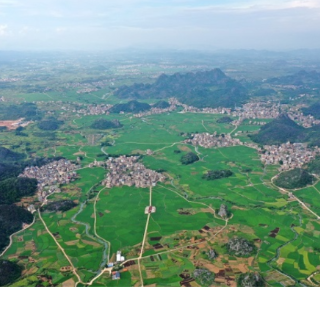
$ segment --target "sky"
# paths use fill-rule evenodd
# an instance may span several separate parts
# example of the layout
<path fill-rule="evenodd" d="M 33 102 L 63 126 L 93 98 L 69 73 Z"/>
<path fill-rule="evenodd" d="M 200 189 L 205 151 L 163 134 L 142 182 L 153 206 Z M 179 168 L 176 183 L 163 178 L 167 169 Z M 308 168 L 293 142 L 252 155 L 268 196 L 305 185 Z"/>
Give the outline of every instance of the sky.
<path fill-rule="evenodd" d="M 4 0 L 0 0 L 0 50 L 84 50 L 95 51 L 129 48 L 176 49 L 186 50 L 190 49 L 203 50 L 228 49 L 249 49 L 283 51 L 305 48 L 320 49 L 320 0 L 257 0 L 253 1 L 247 0 L 151 0 Z"/>

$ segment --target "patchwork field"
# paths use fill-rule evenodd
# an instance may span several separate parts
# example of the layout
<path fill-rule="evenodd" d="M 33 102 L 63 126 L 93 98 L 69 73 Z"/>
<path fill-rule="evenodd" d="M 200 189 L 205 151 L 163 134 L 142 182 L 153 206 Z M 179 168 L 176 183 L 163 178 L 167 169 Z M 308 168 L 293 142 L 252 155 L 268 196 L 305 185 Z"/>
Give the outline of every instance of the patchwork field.
<path fill-rule="evenodd" d="M 79 176 L 77 180 L 61 187 L 61 192 L 49 196 L 49 201 L 68 199 L 77 200 L 77 207 L 65 212 L 35 212 L 35 221 L 32 226 L 14 236 L 12 245 L 2 257 L 17 262 L 24 267 L 23 275 L 13 286 L 201 286 L 201 282 L 196 277 L 195 269 L 204 268 L 215 275 L 211 286 L 236 286 L 240 274 L 255 271 L 262 275 L 267 286 L 310 286 L 319 284 L 320 247 L 318 243 L 320 232 L 320 221 L 298 202 L 271 184 L 271 178 L 277 174 L 277 166 L 263 167 L 256 150 L 243 146 L 208 149 L 185 144 L 185 133 L 206 132 L 229 133 L 235 128 L 231 125 L 216 122 L 220 115 L 173 113 L 149 116 L 142 119 L 124 115 L 88 116 L 69 120 L 55 135 L 58 140 L 54 143 L 49 141 L 43 149 L 30 146 L 38 156 L 61 156 L 74 161 L 80 161 L 82 168 L 77 172 Z M 108 156 L 140 154 L 142 163 L 148 168 L 162 172 L 166 177 L 166 181 L 151 188 L 121 187 L 105 188 L 101 183 L 107 173 L 106 168 L 93 166 L 94 161 L 105 161 Z M 315 212 L 320 215 L 319 184 L 295 191 L 295 195 Z M 248 256 L 234 256 L 227 249 L 227 242 L 234 237 L 241 237 L 253 243 L 254 251 Z M 123 128 L 108 130 L 95 130 L 90 127 L 96 118 L 117 119 L 123 124 Z M 117 265 L 113 271 L 120 269 L 120 279 L 112 280 L 107 263 L 115 262 L 118 249 L 125 258 L 121 266 Z M 231 177 L 209 181 L 202 178 L 209 171 L 228 169 L 232 171 Z M 184 166 L 179 159 L 188 152 L 195 152 L 201 160 Z M 218 213 L 222 204 L 226 205 L 231 214 L 228 219 L 221 218 Z M 252 132 L 257 130 L 260 126 L 245 123 L 237 130 Z M 149 204 L 150 199 L 157 212 L 148 215 L 143 212 Z M 217 255 L 212 259 L 207 258 L 211 249 Z M 146 149 L 153 151 L 146 156 Z"/>

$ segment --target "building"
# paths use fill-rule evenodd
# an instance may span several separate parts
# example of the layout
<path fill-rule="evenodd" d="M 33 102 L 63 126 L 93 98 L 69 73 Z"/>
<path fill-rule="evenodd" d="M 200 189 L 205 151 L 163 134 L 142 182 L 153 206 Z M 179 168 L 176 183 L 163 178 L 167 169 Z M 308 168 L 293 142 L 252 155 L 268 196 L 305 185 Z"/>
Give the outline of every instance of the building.
<path fill-rule="evenodd" d="M 145 209 L 145 214 L 149 214 L 157 212 L 156 211 L 156 207 L 152 206 L 147 206 Z"/>
<path fill-rule="evenodd" d="M 125 257 L 121 255 L 121 251 L 117 251 L 116 258 L 116 262 L 123 262 L 125 259 Z"/>
<path fill-rule="evenodd" d="M 112 272 L 112 280 L 120 280 L 121 278 L 120 272 L 116 271 L 117 272 Z"/>

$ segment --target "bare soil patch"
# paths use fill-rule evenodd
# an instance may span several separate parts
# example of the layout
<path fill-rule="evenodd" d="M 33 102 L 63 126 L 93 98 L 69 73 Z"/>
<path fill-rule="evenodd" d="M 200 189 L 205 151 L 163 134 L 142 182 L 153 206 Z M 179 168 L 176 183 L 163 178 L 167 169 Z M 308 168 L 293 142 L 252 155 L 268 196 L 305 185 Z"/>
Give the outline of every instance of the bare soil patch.
<path fill-rule="evenodd" d="M 62 283 L 62 287 L 73 287 L 75 286 L 75 282 L 72 278 Z"/>

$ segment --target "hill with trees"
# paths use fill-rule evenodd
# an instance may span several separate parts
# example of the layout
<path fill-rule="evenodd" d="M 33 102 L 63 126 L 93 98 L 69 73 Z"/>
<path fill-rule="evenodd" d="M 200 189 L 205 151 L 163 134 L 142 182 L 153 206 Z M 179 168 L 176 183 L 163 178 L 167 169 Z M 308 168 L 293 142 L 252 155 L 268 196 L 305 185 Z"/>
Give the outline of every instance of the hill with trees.
<path fill-rule="evenodd" d="M 123 126 L 119 121 L 120 120 L 112 120 L 112 121 L 104 119 L 100 118 L 102 119 L 98 119 L 93 122 L 90 127 L 93 129 L 105 130 L 110 129 L 119 128 Z"/>
<path fill-rule="evenodd" d="M 315 158 L 312 162 L 308 163 L 308 165 L 306 167 L 307 171 L 312 174 L 320 175 L 320 158 L 319 156 Z"/>
<path fill-rule="evenodd" d="M 291 120 L 287 114 L 281 114 L 280 116 L 272 121 L 261 127 L 259 133 L 255 135 L 251 135 L 250 138 L 255 142 L 259 144 L 266 145 L 280 144 L 285 143 L 289 141 L 293 143 L 294 142 L 299 142 L 304 140 L 306 135 L 306 130 L 302 127 L 297 124 L 292 120 Z"/>
<path fill-rule="evenodd" d="M 263 126 L 261 128 L 257 135 L 250 135 L 250 138 L 255 142 L 262 145 L 276 145 L 288 142 L 295 143 L 307 143 L 311 146 L 320 146 L 320 125 L 316 125 L 310 128 L 305 128 L 299 125 L 290 119 L 288 115 L 284 113 L 277 118 Z"/>
<path fill-rule="evenodd" d="M 255 251 L 255 247 L 254 244 L 247 240 L 243 238 L 239 237 L 235 237 L 230 239 L 226 245 L 228 253 L 231 255 L 240 256 L 248 256 L 252 255 Z"/>
<path fill-rule="evenodd" d="M 248 272 L 246 273 L 242 273 L 237 280 L 237 285 L 240 287 L 263 287 L 265 283 L 265 282 L 263 278 L 259 273 L 255 272 Z"/>
<path fill-rule="evenodd" d="M 0 181 L 0 204 L 10 204 L 19 201 L 23 197 L 28 196 L 32 196 L 36 192 L 37 188 L 37 179 L 21 178 L 9 178 L 4 180 Z"/>
<path fill-rule="evenodd" d="M 0 260 L 0 287 L 7 285 L 13 282 L 21 276 L 22 268 L 17 264 L 13 262 L 6 260 Z"/>
<path fill-rule="evenodd" d="M 163 100 L 159 101 L 151 106 L 154 108 L 156 108 L 165 109 L 170 107 L 170 104 L 166 101 Z"/>
<path fill-rule="evenodd" d="M 26 157 L 24 154 L 18 153 L 4 147 L 1 147 L 0 145 L 0 162 L 13 162 L 18 161 L 25 158 Z"/>
<path fill-rule="evenodd" d="M 25 118 L 25 120 L 39 120 L 43 117 L 43 112 L 38 109 L 35 103 L 23 103 L 19 105 L 12 105 L 8 107 L 1 107 L 0 110 L 0 119 L 3 120 L 16 120 L 21 118 Z"/>
<path fill-rule="evenodd" d="M 311 106 L 307 108 L 303 108 L 302 111 L 304 115 L 312 115 L 314 118 L 319 119 L 320 119 L 320 102 L 317 102 L 311 105 Z"/>
<path fill-rule="evenodd" d="M 112 113 L 118 113 L 122 112 L 131 113 L 138 113 L 152 109 L 151 108 L 151 106 L 149 104 L 140 102 L 136 100 L 133 100 L 126 103 L 116 104 L 109 110 Z"/>
<path fill-rule="evenodd" d="M 47 131 L 53 131 L 58 129 L 63 123 L 64 122 L 52 117 L 48 119 L 40 121 L 37 125 L 39 129 Z"/>
<path fill-rule="evenodd" d="M 312 175 L 305 170 L 300 168 L 295 168 L 295 169 L 283 172 L 279 175 L 277 179 L 275 179 L 275 184 L 280 187 L 288 189 L 291 189 L 302 188 L 308 185 L 313 183 L 315 179 Z"/>
<path fill-rule="evenodd" d="M 22 224 L 25 223 L 30 224 L 33 220 L 33 215 L 28 211 L 23 208 L 13 205 L 9 205 L 3 204 L 5 205 L 0 205 L 0 253 L 9 243 L 9 236 L 17 231 L 22 229 Z"/>
<path fill-rule="evenodd" d="M 166 99 L 172 97 L 178 98 L 181 102 L 201 108 L 204 107 L 217 107 L 221 106 L 233 108 L 237 104 L 244 102 L 247 98 L 247 90 L 237 81 L 228 77 L 219 69 L 214 69 L 210 71 L 190 72 L 184 74 L 178 73 L 171 75 L 161 74 L 153 84 L 136 83 L 131 86 L 120 86 L 115 92 L 116 96 L 123 99 L 147 99 L 151 98 L 162 99 Z"/>

